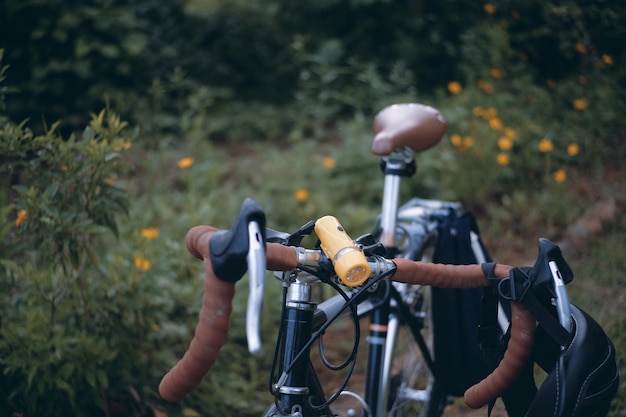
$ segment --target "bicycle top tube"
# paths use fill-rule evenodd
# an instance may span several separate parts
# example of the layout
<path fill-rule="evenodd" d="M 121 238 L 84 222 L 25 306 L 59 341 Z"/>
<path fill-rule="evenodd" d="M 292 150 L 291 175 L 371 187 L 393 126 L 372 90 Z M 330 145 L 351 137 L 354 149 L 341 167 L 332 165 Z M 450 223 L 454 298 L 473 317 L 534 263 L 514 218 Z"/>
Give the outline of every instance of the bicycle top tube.
<path fill-rule="evenodd" d="M 212 252 L 224 253 L 226 247 L 241 247 L 240 243 L 227 242 L 223 239 L 212 239 L 224 232 L 210 226 L 196 226 L 186 234 L 186 245 L 190 253 L 204 261 L 205 271 L 204 291 L 199 319 L 194 336 L 185 355 L 164 377 L 159 386 L 159 392 L 166 401 L 179 402 L 199 384 L 212 367 L 225 340 L 232 308 L 235 281 L 241 276 L 218 276 L 212 268 Z M 512 385 L 529 358 L 534 338 L 535 321 L 522 304 L 511 302 L 512 314 L 511 337 L 503 359 L 494 372 L 466 392 L 466 402 L 473 407 L 479 407 L 498 397 Z M 453 288 L 483 287 L 489 285 L 480 265 L 448 265 L 417 262 L 404 259 L 388 260 L 376 254 L 367 257 L 373 275 L 388 274 L 393 280 L 414 284 Z M 277 271 L 290 271 L 299 267 L 307 268 L 316 257 L 302 256 L 313 251 L 275 243 L 265 243 L 266 269 Z M 506 277 L 511 267 L 497 263 L 494 270 L 497 277 Z M 247 238 L 247 232 L 245 236 L 231 234 L 237 242 Z M 229 274 L 228 269 L 221 269 L 222 274 Z M 318 250 L 320 259 L 323 254 Z"/>
<path fill-rule="evenodd" d="M 407 147 L 418 153 L 431 148 L 439 142 L 446 130 L 447 124 L 442 114 L 433 107 L 414 103 L 406 103 L 404 104 L 395 104 L 387 107 L 378 113 L 375 118 L 373 128 L 375 136 L 371 148 L 372 153 L 381 156 L 387 155 L 403 147 Z"/>

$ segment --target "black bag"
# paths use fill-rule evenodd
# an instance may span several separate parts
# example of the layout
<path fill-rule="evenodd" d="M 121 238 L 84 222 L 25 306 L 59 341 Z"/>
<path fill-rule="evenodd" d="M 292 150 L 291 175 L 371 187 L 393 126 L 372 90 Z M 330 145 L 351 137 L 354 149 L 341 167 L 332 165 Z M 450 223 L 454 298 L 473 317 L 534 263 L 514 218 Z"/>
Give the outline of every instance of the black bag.
<path fill-rule="evenodd" d="M 462 396 L 466 389 L 483 379 L 492 369 L 485 360 L 480 348 L 477 329 L 479 325 L 484 289 L 449 289 L 432 287 L 432 310 L 434 329 L 434 352 L 437 376 L 441 388 L 446 395 Z M 474 215 L 467 211 L 459 215 L 453 210 L 441 223 L 438 240 L 433 258 L 434 263 L 459 264 L 474 264 L 492 261 L 479 236 L 479 231 Z"/>

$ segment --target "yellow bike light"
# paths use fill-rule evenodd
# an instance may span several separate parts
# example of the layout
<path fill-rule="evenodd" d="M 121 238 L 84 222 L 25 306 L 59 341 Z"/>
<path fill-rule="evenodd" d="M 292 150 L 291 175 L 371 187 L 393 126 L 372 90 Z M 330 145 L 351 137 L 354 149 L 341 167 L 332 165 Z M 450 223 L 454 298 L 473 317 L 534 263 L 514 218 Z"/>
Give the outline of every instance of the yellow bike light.
<path fill-rule="evenodd" d="M 349 236 L 335 217 L 331 216 L 324 216 L 316 221 L 315 226 L 315 231 L 319 238 L 321 243 L 321 248 L 333 264 L 337 275 L 345 285 L 352 287 L 360 285 L 367 280 L 370 274 L 370 267 L 363 253 Z"/>

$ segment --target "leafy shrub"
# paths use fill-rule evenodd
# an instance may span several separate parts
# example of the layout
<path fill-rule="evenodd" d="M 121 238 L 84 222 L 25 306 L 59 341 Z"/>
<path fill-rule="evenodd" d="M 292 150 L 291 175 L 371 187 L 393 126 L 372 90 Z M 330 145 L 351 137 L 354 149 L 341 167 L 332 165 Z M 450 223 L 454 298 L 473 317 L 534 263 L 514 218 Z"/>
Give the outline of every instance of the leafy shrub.
<path fill-rule="evenodd" d="M 80 136 L 60 137 L 55 123 L 44 134 L 36 135 L 26 127 L 26 121 L 16 125 L 3 116 L 0 125 L 0 172 L 3 183 L 0 228 L 0 407 L 2 415 L 108 415 L 118 408 L 141 413 L 146 404 L 133 398 L 146 395 L 146 390 L 157 378 L 153 365 L 163 362 L 169 355 L 156 347 L 188 333 L 185 327 L 168 326 L 167 314 L 181 305 L 162 294 L 173 293 L 171 280 L 164 278 L 152 283 L 148 277 L 150 249 L 147 241 L 155 234 L 120 228 L 118 219 L 129 212 L 128 195 L 115 184 L 122 179 L 125 171 L 121 156 L 129 148 L 136 133 L 112 111 L 104 110 L 95 115 Z M 184 306 L 193 305 L 193 293 L 176 291 Z M 188 276 L 173 257 L 168 268 L 181 270 L 180 276 Z"/>

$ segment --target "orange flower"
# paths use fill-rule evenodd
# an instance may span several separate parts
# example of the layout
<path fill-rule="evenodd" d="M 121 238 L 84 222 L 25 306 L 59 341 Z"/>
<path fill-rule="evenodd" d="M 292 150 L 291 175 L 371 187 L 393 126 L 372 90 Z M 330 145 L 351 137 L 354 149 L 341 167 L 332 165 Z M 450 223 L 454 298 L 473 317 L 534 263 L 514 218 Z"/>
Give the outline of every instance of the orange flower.
<path fill-rule="evenodd" d="M 500 70 L 496 68 L 492 68 L 491 70 L 490 68 L 490 74 L 492 78 L 496 79 L 500 79 L 502 75 Z"/>
<path fill-rule="evenodd" d="M 17 215 L 15 221 L 15 226 L 17 227 L 19 226 L 28 218 L 28 214 L 26 210 L 22 209 L 17 212 Z"/>
<path fill-rule="evenodd" d="M 450 136 L 450 140 L 453 145 L 457 147 L 461 147 L 463 144 L 463 140 L 460 134 L 455 133 Z"/>
<path fill-rule="evenodd" d="M 336 161 L 331 157 L 325 157 L 323 160 L 323 166 L 330 169 L 335 167 L 336 163 Z"/>
<path fill-rule="evenodd" d="M 496 118 L 498 117 L 498 111 L 494 107 L 490 107 L 485 111 L 484 115 L 487 119 Z"/>
<path fill-rule="evenodd" d="M 130 141 L 125 141 L 119 145 L 115 146 L 114 149 L 117 153 L 118 152 L 122 150 L 127 150 L 131 148 L 131 144 Z"/>
<path fill-rule="evenodd" d="M 295 199 L 299 202 L 304 202 L 308 200 L 309 196 L 309 191 L 305 189 L 299 189 L 295 191 L 294 195 Z"/>
<path fill-rule="evenodd" d="M 482 117 L 484 114 L 484 110 L 481 106 L 477 106 L 472 109 L 472 111 L 473 115 L 477 117 Z"/>
<path fill-rule="evenodd" d="M 141 236 L 148 240 L 154 239 L 158 237 L 160 233 L 159 229 L 155 227 L 151 227 L 149 228 L 145 228 L 141 230 Z"/>
<path fill-rule="evenodd" d="M 484 91 L 489 94 L 493 94 L 494 90 L 494 88 L 491 84 L 486 81 L 482 79 L 479 79 L 477 83 L 478 87 L 482 89 Z"/>
<path fill-rule="evenodd" d="M 505 166 L 509 164 L 510 162 L 510 158 L 508 154 L 504 153 L 500 153 L 496 156 L 496 160 L 499 165 Z"/>
<path fill-rule="evenodd" d="M 586 47 L 585 45 L 581 43 L 577 43 L 575 47 L 576 51 L 582 54 L 585 54 L 586 52 Z"/>
<path fill-rule="evenodd" d="M 468 148 L 473 146 L 474 144 L 474 140 L 472 137 L 468 136 L 466 137 L 464 137 L 462 142 L 463 146 L 464 147 Z"/>
<path fill-rule="evenodd" d="M 514 139 L 516 135 L 516 134 L 515 130 L 509 127 L 508 127 L 504 129 L 505 136 L 510 139 Z"/>
<path fill-rule="evenodd" d="M 499 131 L 503 129 L 503 124 L 501 120 L 497 117 L 494 117 L 489 119 L 489 123 L 490 127 L 494 130 L 498 130 Z"/>
<path fill-rule="evenodd" d="M 546 82 L 547 87 L 552 90 L 554 90 L 556 88 L 556 84 L 554 80 L 550 79 L 549 78 Z"/>
<path fill-rule="evenodd" d="M 462 89 L 462 85 L 459 82 L 455 81 L 450 81 L 447 86 L 450 93 L 454 95 L 457 95 L 461 93 L 463 88 Z"/>
<path fill-rule="evenodd" d="M 603 54 L 602 56 L 602 60 L 605 64 L 610 65 L 614 64 L 613 63 L 613 59 L 610 55 L 606 54 Z"/>
<path fill-rule="evenodd" d="M 589 100 L 585 98 L 578 98 L 573 101 L 573 106 L 576 110 L 580 110 L 581 111 L 585 109 L 589 106 Z"/>
<path fill-rule="evenodd" d="M 540 141 L 540 142 L 538 146 L 539 151 L 543 153 L 547 153 L 552 151 L 554 147 L 552 141 L 546 138 L 545 138 Z"/>
<path fill-rule="evenodd" d="M 568 145 L 567 150 L 568 155 L 573 156 L 579 155 L 580 149 L 579 145 L 575 143 L 572 143 Z"/>
<path fill-rule="evenodd" d="M 194 159 L 190 157 L 186 157 L 178 161 L 178 167 L 182 169 L 186 169 L 193 165 L 194 161 Z"/>
<path fill-rule="evenodd" d="M 147 271 L 151 268 L 151 264 L 148 259 L 141 255 L 137 255 L 139 256 L 135 256 L 134 261 L 136 268 L 143 272 Z"/>
<path fill-rule="evenodd" d="M 510 150 L 513 146 L 513 140 L 510 138 L 506 136 L 498 138 L 498 145 L 499 149 L 505 151 Z"/>
<path fill-rule="evenodd" d="M 567 176 L 566 170 L 562 168 L 558 170 L 554 172 L 553 172 L 552 176 L 556 183 L 562 183 L 566 180 Z"/>
<path fill-rule="evenodd" d="M 489 3 L 485 4 L 484 3 L 483 9 L 487 14 L 492 15 L 495 13 L 496 9 L 494 5 Z"/>

